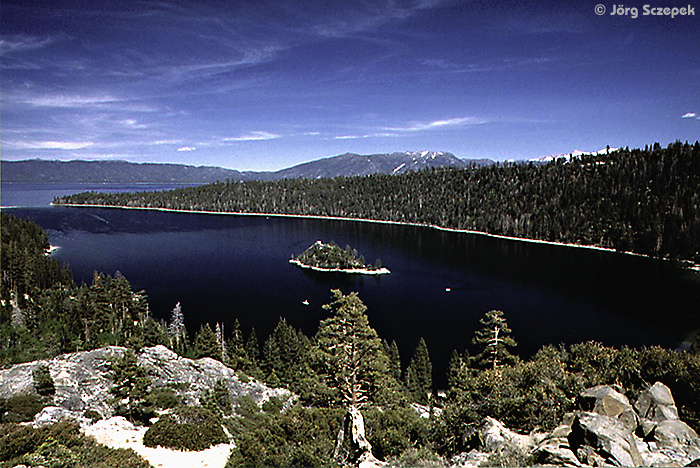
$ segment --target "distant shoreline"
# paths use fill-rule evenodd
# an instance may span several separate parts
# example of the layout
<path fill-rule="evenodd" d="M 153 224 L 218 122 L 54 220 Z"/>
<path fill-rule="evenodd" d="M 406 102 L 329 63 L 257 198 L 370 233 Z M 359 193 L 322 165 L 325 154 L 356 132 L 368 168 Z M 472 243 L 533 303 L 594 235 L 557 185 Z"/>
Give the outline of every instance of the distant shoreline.
<path fill-rule="evenodd" d="M 493 234 L 481 231 L 451 228 L 428 224 L 358 218 L 330 216 L 267 213 L 227 212 L 200 210 L 191 210 L 150 207 L 135 207 L 112 205 L 82 204 L 51 204 L 51 206 L 106 208 L 184 213 L 219 215 L 252 216 L 256 216 L 311 219 L 345 221 L 356 221 L 370 223 L 397 225 L 431 228 L 443 231 L 459 233 L 480 235 L 499 239 L 557 246 L 578 248 L 629 255 L 652 259 L 669 260 L 628 251 L 624 251 L 592 245 L 586 245 L 525 238 Z M 687 260 L 677 260 L 688 269 L 700 272 L 700 265 Z"/>

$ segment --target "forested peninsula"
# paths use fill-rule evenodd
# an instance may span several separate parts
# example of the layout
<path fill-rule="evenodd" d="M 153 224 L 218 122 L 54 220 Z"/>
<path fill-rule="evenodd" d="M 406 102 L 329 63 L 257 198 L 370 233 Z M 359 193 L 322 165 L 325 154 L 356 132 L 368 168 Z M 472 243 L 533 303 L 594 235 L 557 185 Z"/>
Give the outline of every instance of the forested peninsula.
<path fill-rule="evenodd" d="M 162 192 L 116 193 L 112 194 L 89 192 L 56 199 L 55 204 L 78 204 L 219 212 L 280 214 L 337 217 L 412 223 L 513 237 L 608 248 L 651 256 L 700 262 L 700 142 L 693 144 L 676 142 L 663 149 L 658 143 L 641 149 L 623 149 L 605 154 L 558 159 L 546 165 L 507 163 L 464 169 L 439 168 L 396 175 L 375 174 L 362 177 L 340 177 L 329 179 L 288 179 L 276 181 L 219 182 L 214 184 Z"/>

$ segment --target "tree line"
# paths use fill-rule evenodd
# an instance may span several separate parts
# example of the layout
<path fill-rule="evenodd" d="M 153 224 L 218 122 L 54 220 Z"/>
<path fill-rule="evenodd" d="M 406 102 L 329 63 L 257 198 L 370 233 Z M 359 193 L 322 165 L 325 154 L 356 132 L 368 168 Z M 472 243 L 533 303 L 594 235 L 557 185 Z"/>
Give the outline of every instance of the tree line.
<path fill-rule="evenodd" d="M 462 169 L 439 168 L 396 175 L 377 174 L 360 177 L 339 177 L 331 179 L 289 179 L 277 181 L 224 182 L 163 192 L 117 193 L 112 194 L 89 192 L 56 199 L 56 203 L 89 204 L 205 211 L 346 217 L 414 223 L 517 237 L 604 247 L 659 257 L 700 261 L 700 144 L 675 142 L 663 149 L 658 143 L 641 149 L 623 149 L 604 154 L 558 159 L 546 165 L 501 163 L 486 167 Z"/>

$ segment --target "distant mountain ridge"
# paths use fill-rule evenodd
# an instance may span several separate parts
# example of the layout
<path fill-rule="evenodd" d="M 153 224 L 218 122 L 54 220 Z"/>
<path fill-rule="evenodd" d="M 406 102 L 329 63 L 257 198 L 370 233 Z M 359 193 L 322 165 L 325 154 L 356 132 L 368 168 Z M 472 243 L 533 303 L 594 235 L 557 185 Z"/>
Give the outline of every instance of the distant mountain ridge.
<path fill-rule="evenodd" d="M 238 180 L 242 174 L 238 171 L 216 167 L 150 163 L 135 163 L 124 161 L 82 161 L 78 160 L 66 161 L 33 159 L 21 161 L 2 161 L 0 176 L 3 182 L 16 183 L 92 183 L 142 183 L 157 184 L 180 183 L 208 183 L 229 178 Z"/>
<path fill-rule="evenodd" d="M 376 173 L 389 174 L 398 174 L 413 170 L 437 167 L 453 167 L 458 168 L 494 164 L 489 159 L 463 160 L 447 152 L 420 151 L 415 152 L 363 155 L 348 153 L 305 163 L 273 172 L 240 171 L 211 166 L 198 166 L 162 163 L 135 163 L 124 161 L 70 161 L 44 160 L 2 161 L 0 176 L 4 183 L 134 183 L 162 184 L 181 183 L 205 184 L 229 179 L 233 181 L 254 180 L 275 180 L 287 178 L 319 178 L 345 176 L 367 175 Z"/>

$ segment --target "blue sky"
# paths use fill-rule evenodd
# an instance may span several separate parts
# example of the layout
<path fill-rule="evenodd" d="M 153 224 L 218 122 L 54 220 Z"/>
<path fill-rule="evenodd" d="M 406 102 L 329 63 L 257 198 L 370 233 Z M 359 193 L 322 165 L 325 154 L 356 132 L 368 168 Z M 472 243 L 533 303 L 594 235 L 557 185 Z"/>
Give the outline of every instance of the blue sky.
<path fill-rule="evenodd" d="M 422 0 L 171 1 L 3 0 L 1 6 L 0 143 L 2 160 L 43 159 L 127 160 L 137 162 L 167 162 L 220 166 L 242 170 L 275 170 L 311 160 L 348 152 L 364 154 L 421 150 L 449 151 L 462 158 L 521 159 L 585 150 L 700 139 L 700 1 L 693 16 L 643 16 L 643 2 L 624 4 L 638 9 L 637 15 L 611 15 L 614 3 L 604 2 L 605 15 L 595 14 L 599 0 L 546 2 Z M 651 7 L 688 7 L 688 3 L 655 0 Z"/>

